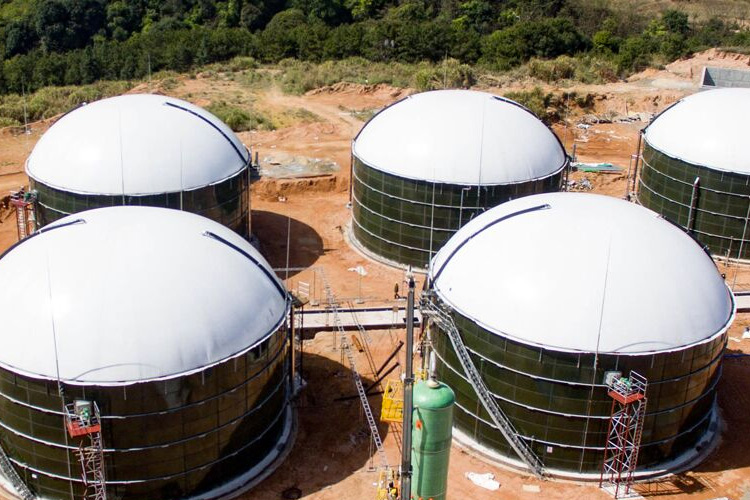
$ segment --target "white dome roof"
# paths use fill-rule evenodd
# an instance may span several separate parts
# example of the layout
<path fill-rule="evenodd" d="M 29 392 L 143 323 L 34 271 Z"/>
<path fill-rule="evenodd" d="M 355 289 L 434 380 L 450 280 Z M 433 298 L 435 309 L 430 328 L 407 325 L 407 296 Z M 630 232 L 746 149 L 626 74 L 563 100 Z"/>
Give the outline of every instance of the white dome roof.
<path fill-rule="evenodd" d="M 127 206 L 98 209 L 71 215 L 48 226 L 0 256 L 0 316 L 3 324 L 0 366 L 18 373 L 49 379 L 57 379 L 56 350 L 61 380 L 71 383 L 107 385 L 171 377 L 198 370 L 244 352 L 268 336 L 284 321 L 287 308 L 284 289 L 260 254 L 242 238 L 220 224 L 191 213 L 152 207 Z M 207 235 L 208 231 L 224 239 L 228 244 Z"/>
<path fill-rule="evenodd" d="M 566 165 L 566 154 L 559 140 L 532 112 L 512 101 L 488 93 L 464 90 L 442 90 L 415 94 L 397 102 L 373 117 L 363 128 L 355 139 L 352 153 L 368 166 L 404 178 L 462 185 L 489 185 L 517 183 L 547 177 L 561 170 Z"/>
<path fill-rule="evenodd" d="M 750 114 L 750 89 L 736 88 L 726 88 L 700 92 L 684 98 L 662 112 L 645 130 L 645 139 L 652 147 L 669 156 L 689 163 L 723 171 L 750 174 L 750 145 L 747 134 L 747 118 Z"/>
<path fill-rule="evenodd" d="M 69 192 L 111 195 L 141 195 L 183 191 L 217 183 L 240 172 L 249 159 L 248 151 L 231 129 L 209 112 L 182 100 L 158 95 L 137 94 L 113 97 L 88 104 L 74 110 L 60 118 L 38 141 L 26 163 L 26 171 L 29 176 L 47 185 Z"/>
<path fill-rule="evenodd" d="M 525 197 L 502 204 L 477 217 L 457 232 L 434 258 L 430 271 L 438 296 L 463 315 L 471 318 L 487 330 L 521 342 L 556 350 L 631 354 L 670 350 L 705 341 L 721 333 L 729 326 L 735 311 L 733 297 L 711 259 L 687 234 L 649 210 L 615 198 L 589 194 L 555 193 Z"/>

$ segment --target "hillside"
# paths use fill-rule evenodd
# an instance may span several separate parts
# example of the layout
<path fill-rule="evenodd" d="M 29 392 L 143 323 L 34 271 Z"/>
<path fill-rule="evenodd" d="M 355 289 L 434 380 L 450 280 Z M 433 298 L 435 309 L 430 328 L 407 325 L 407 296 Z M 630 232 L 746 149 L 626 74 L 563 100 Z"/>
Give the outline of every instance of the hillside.
<path fill-rule="evenodd" d="M 13 0 L 0 3 L 0 53 L 4 56 L 0 72 L 0 94 L 21 93 L 48 86 L 89 84 L 101 80 L 137 80 L 162 70 L 188 72 L 205 65 L 243 56 L 267 65 L 293 59 L 314 63 L 358 58 L 382 64 L 438 63 L 447 59 L 485 71 L 508 72 L 536 59 L 574 58 L 574 65 L 594 66 L 604 79 L 623 78 L 651 66 L 657 67 L 709 47 L 750 47 L 750 31 L 746 27 L 750 4 L 745 0 L 693 1 L 579 0 L 236 0 L 210 2 L 203 0 L 168 1 L 146 0 Z"/>

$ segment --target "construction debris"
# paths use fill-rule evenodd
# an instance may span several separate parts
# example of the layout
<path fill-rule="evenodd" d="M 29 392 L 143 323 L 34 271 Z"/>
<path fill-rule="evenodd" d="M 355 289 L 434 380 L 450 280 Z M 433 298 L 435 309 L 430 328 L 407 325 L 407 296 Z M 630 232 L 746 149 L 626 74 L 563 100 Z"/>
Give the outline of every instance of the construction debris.
<path fill-rule="evenodd" d="M 490 473 L 486 473 L 482 474 L 471 472 L 467 472 L 465 475 L 468 479 L 478 486 L 491 491 L 495 491 L 499 489 L 500 485 L 494 478 L 494 474 Z"/>
<path fill-rule="evenodd" d="M 615 173 L 619 173 L 623 171 L 623 168 L 616 166 L 611 163 L 591 163 L 575 162 L 571 164 L 574 170 L 585 172 L 592 172 Z"/>

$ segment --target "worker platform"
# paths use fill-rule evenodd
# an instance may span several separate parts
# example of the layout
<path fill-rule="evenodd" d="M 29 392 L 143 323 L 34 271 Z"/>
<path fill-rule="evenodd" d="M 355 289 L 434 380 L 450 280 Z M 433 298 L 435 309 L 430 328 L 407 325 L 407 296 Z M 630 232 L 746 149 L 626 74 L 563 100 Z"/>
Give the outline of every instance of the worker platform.
<path fill-rule="evenodd" d="M 346 330 L 357 330 L 360 326 L 366 329 L 406 328 L 406 307 L 376 307 L 374 308 L 337 308 L 338 318 L 342 327 Z M 334 322 L 334 316 L 330 308 L 322 309 L 307 309 L 302 312 L 303 319 L 300 326 L 303 332 L 313 332 L 329 330 L 337 326 Z M 414 314 L 414 326 L 420 326 L 422 321 L 421 314 L 417 309 Z"/>

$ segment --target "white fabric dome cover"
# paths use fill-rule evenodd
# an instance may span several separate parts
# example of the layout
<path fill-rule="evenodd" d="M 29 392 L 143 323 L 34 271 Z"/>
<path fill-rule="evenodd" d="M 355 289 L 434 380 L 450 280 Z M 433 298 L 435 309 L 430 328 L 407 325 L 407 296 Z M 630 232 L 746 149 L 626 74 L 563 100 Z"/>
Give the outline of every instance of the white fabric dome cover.
<path fill-rule="evenodd" d="M 662 112 L 645 130 L 645 141 L 657 150 L 669 156 L 693 164 L 723 171 L 750 174 L 750 143 L 748 139 L 746 120 L 750 112 L 750 89 L 738 88 L 727 88 L 699 92 L 684 98 Z"/>
<path fill-rule="evenodd" d="M 285 290 L 261 255 L 245 240 L 226 227 L 195 214 L 162 208 L 127 206 L 81 212 L 56 221 L 9 250 L 0 259 L 0 315 L 3 325 L 0 366 L 17 373 L 48 379 L 57 379 L 56 353 L 60 379 L 69 383 L 107 385 L 172 377 L 196 371 L 246 351 L 275 331 L 285 320 L 287 309 Z M 205 232 L 213 233 L 230 244 L 212 237 Z"/>
<path fill-rule="evenodd" d="M 81 106 L 60 118 L 38 141 L 26 163 L 26 172 L 32 178 L 49 186 L 68 192 L 109 195 L 141 195 L 183 191 L 218 183 L 241 172 L 249 159 L 249 152 L 229 127 L 209 112 L 182 100 L 158 95 L 136 94 L 112 97 Z"/>
<path fill-rule="evenodd" d="M 352 153 L 368 166 L 404 178 L 459 185 L 492 185 L 517 183 L 547 177 L 563 169 L 567 160 L 563 146 L 551 130 L 530 111 L 514 102 L 488 93 L 465 90 L 439 90 L 412 95 L 386 108 L 367 122 L 355 139 Z"/>
<path fill-rule="evenodd" d="M 687 234 L 649 210 L 623 200 L 592 194 L 554 193 L 529 196 L 505 203 L 479 216 L 459 230 L 434 258 L 429 272 L 438 296 L 451 307 L 489 331 L 523 343 L 564 351 L 634 354 L 670 350 L 706 341 L 724 332 L 731 322 L 735 312 L 734 299 L 712 260 Z"/>

